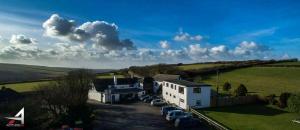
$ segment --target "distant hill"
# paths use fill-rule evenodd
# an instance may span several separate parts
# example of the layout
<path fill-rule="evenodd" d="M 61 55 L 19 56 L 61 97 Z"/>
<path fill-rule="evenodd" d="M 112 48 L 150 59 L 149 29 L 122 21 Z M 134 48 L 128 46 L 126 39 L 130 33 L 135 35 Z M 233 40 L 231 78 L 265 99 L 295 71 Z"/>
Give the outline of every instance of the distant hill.
<path fill-rule="evenodd" d="M 71 68 L 55 67 L 37 66 L 33 65 L 15 64 L 0 63 L 0 84 L 15 82 L 33 81 L 40 80 L 45 80 L 64 75 L 66 75 L 69 71 L 77 69 L 75 68 Z M 106 69 L 93 69 L 92 71 L 95 73 L 101 73 L 110 71 L 112 70 Z"/>

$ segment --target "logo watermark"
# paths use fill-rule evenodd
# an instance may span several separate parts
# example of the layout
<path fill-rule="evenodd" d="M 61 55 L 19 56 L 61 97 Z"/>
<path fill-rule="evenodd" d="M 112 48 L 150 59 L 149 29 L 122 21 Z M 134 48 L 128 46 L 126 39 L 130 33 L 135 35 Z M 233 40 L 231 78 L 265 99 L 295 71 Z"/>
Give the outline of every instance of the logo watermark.
<path fill-rule="evenodd" d="M 8 119 L 9 119 L 8 125 L 7 123 L 6 126 L 9 127 L 24 127 L 24 107 L 13 117 L 4 117 Z M 19 122 L 16 122 L 17 121 Z"/>

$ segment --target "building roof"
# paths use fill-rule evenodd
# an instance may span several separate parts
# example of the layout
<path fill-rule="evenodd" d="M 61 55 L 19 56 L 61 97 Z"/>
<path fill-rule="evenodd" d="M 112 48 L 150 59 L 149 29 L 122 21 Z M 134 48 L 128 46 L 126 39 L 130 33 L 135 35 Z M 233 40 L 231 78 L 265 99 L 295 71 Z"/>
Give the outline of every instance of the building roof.
<path fill-rule="evenodd" d="M 129 93 L 135 93 L 143 91 L 142 89 L 136 88 L 127 88 L 123 89 L 114 89 L 113 88 L 112 93 L 124 94 Z"/>
<path fill-rule="evenodd" d="M 165 81 L 170 82 L 175 84 L 182 85 L 188 87 L 210 87 L 211 85 L 206 84 L 202 83 L 198 83 L 192 82 L 185 80 L 167 80 Z"/>
<path fill-rule="evenodd" d="M 181 75 L 176 75 L 162 74 L 158 74 L 154 76 L 153 77 L 155 81 L 159 81 L 174 80 L 179 80 L 180 76 Z"/>
<path fill-rule="evenodd" d="M 93 83 L 97 91 L 103 92 L 106 88 L 107 90 L 109 85 L 114 85 L 114 80 L 113 78 L 109 78 L 107 79 L 95 79 L 94 78 Z M 136 78 L 117 78 L 117 85 L 131 85 L 137 83 L 138 79 Z"/>

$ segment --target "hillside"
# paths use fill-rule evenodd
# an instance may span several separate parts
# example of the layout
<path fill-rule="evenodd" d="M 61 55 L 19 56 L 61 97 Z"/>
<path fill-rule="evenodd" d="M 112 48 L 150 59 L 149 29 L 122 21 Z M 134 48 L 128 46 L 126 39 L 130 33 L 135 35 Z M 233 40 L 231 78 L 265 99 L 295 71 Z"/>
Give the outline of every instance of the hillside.
<path fill-rule="evenodd" d="M 64 75 L 68 72 L 77 68 L 68 68 L 54 67 L 38 66 L 32 65 L 14 64 L 0 63 L 0 84 L 12 82 L 16 82 L 31 81 L 36 80 L 47 79 L 55 77 Z M 96 70 L 92 70 L 96 73 L 98 73 L 110 71 L 110 70 L 103 69 L 98 69 Z"/>
<path fill-rule="evenodd" d="M 278 95 L 282 92 L 300 92 L 300 67 L 252 67 L 248 68 L 245 68 L 234 70 L 228 72 L 220 73 L 220 90 L 222 93 L 222 85 L 227 81 L 231 83 L 233 88 L 232 90 L 236 88 L 240 84 L 244 84 L 248 89 L 248 91 L 254 94 L 267 95 L 274 94 Z M 199 76 L 194 79 L 197 82 L 205 82 L 213 85 L 214 89 L 216 89 L 216 75 L 208 75 L 206 76 Z"/>

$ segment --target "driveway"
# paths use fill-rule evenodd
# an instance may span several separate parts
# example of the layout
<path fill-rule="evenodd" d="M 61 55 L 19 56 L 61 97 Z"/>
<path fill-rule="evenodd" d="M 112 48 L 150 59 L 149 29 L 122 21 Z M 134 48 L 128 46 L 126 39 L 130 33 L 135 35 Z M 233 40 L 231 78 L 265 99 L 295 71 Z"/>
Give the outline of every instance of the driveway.
<path fill-rule="evenodd" d="M 151 106 L 147 103 L 140 103 L 122 104 L 116 104 L 112 105 L 108 104 L 102 104 L 92 101 L 91 103 L 95 104 L 96 106 L 96 118 L 94 122 L 93 121 L 94 130 L 159 130 L 174 130 L 174 128 L 173 123 L 167 122 L 160 114 L 160 108 Z M 206 130 L 210 129 L 203 125 L 203 127 L 199 128 L 196 129 L 198 130 Z M 192 130 L 194 129 L 190 129 L 188 130 Z"/>

